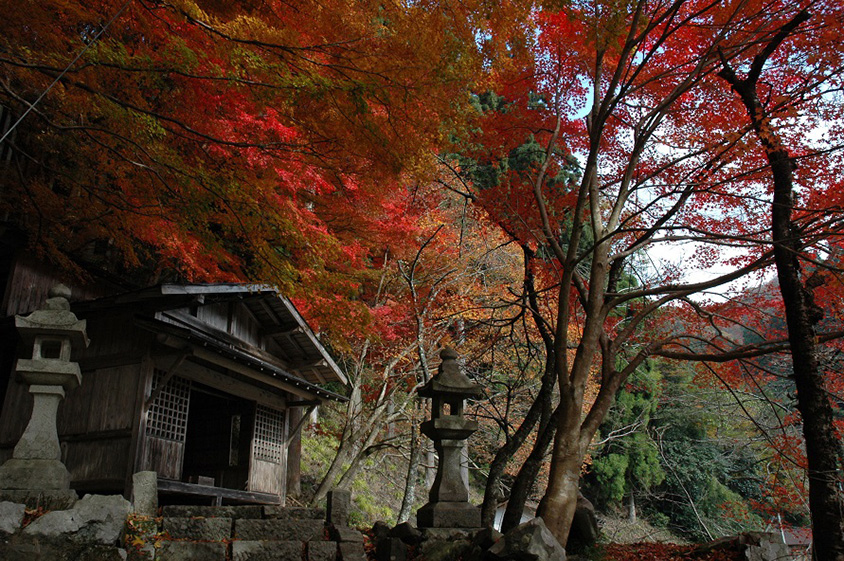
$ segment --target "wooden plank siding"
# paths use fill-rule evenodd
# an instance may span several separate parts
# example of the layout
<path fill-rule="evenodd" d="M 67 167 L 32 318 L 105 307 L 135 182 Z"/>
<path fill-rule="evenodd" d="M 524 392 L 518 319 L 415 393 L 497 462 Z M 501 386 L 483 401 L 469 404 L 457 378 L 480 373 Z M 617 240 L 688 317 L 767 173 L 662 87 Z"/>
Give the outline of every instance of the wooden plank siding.
<path fill-rule="evenodd" d="M 84 373 L 82 386 L 69 392 L 60 405 L 57 422 L 63 453 L 63 460 L 71 474 L 72 484 L 87 488 L 94 484 L 98 490 L 122 490 L 129 471 L 133 468 L 132 433 L 136 420 L 134 414 L 134 390 L 137 386 L 140 373 L 140 364 L 131 364 L 116 367 L 104 368 Z"/>
<path fill-rule="evenodd" d="M 9 383 L 0 417 L 0 443 L 6 458 L 11 457 L 11 451 L 20 438 L 31 416 L 33 399 L 26 384 L 15 380 L 13 376 Z"/>
<path fill-rule="evenodd" d="M 2 311 L 4 316 L 9 316 L 17 314 L 27 314 L 42 307 L 46 301 L 50 289 L 60 283 L 67 283 L 67 279 L 63 279 L 56 275 L 53 268 L 26 255 L 21 255 L 15 259 L 8 277 L 5 294 L 3 294 Z M 95 299 L 114 291 L 114 288 L 96 284 L 82 285 L 75 283 L 72 287 L 72 301 Z"/>
<path fill-rule="evenodd" d="M 145 443 L 143 464 L 145 470 L 156 471 L 160 478 L 175 480 L 180 480 L 182 476 L 182 469 L 184 458 L 184 442 L 177 441 L 147 436 Z"/>

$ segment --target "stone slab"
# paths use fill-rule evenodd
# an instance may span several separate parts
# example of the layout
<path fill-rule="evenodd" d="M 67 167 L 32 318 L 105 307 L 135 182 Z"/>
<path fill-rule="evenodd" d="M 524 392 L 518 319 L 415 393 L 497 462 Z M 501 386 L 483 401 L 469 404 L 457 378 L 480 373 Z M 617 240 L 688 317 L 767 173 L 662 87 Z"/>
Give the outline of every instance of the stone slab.
<path fill-rule="evenodd" d="M 307 543 L 307 555 L 308 561 L 336 561 L 338 554 L 338 547 L 336 542 L 330 541 L 312 541 Z"/>
<path fill-rule="evenodd" d="M 423 541 L 456 541 L 460 540 L 467 541 L 473 541 L 475 538 L 483 529 L 449 528 L 422 528 L 421 531 L 423 537 Z"/>
<path fill-rule="evenodd" d="M 164 541 L 156 553 L 156 561 L 226 561 L 227 548 L 225 544 L 221 543 L 198 542 L 182 541 Z"/>
<path fill-rule="evenodd" d="M 152 517 L 157 515 L 158 503 L 157 472 L 153 471 L 142 471 L 133 474 L 132 491 L 132 495 L 133 511 L 139 515 Z"/>
<path fill-rule="evenodd" d="M 342 489 L 335 489 L 327 493 L 327 513 L 326 520 L 331 524 L 338 526 L 348 526 L 349 514 L 351 504 L 351 495 L 350 491 Z"/>
<path fill-rule="evenodd" d="M 352 528 L 340 526 L 330 526 L 329 534 L 332 540 L 338 542 L 350 542 L 363 543 L 364 540 L 363 535 L 360 531 Z"/>
<path fill-rule="evenodd" d="M 281 519 L 261 520 L 241 519 L 235 521 L 234 538 L 241 540 L 303 541 L 320 541 L 324 539 L 325 529 L 324 523 L 320 520 L 299 520 L 293 519 L 285 520 Z"/>
<path fill-rule="evenodd" d="M 47 541 L 31 536 L 19 535 L 7 540 L 0 541 L 0 558 L 4 561 L 127 561 L 127 552 L 121 548 L 97 544 L 79 544 L 71 543 L 65 540 L 55 541 L 51 540 Z"/>
<path fill-rule="evenodd" d="M 326 520 L 326 513 L 325 509 L 319 508 L 297 507 L 285 507 L 274 505 L 267 505 L 263 507 L 263 517 L 269 519 L 311 519 Z"/>
<path fill-rule="evenodd" d="M 379 541 L 376 548 L 376 561 L 406 561 L 407 557 L 407 545 L 402 542 L 400 538 L 396 537 L 388 537 Z"/>
<path fill-rule="evenodd" d="M 166 533 L 171 539 L 184 540 L 217 541 L 226 540 L 232 537 L 232 518 L 164 518 L 162 525 L 162 531 Z"/>
<path fill-rule="evenodd" d="M 207 518 L 254 519 L 258 519 L 262 518 L 263 508 L 259 505 L 238 505 L 220 506 L 198 505 L 168 505 L 162 507 L 162 513 L 163 517 L 183 518 L 202 517 Z"/>
<path fill-rule="evenodd" d="M 364 548 L 362 543 L 347 542 L 338 544 L 339 558 L 342 561 L 367 561 L 367 559 Z"/>
<path fill-rule="evenodd" d="M 301 541 L 268 541 L 246 540 L 236 540 L 232 542 L 232 561 L 298 561 L 303 559 L 304 545 Z"/>

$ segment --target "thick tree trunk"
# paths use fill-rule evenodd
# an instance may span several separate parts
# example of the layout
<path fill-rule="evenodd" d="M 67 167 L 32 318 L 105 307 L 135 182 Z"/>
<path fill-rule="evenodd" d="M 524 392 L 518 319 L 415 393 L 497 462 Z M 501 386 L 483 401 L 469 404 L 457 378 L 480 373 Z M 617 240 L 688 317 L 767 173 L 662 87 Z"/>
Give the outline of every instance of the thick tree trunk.
<path fill-rule="evenodd" d="M 809 504 L 812 520 L 815 558 L 821 561 L 844 561 L 844 494 L 842 483 L 840 448 L 835 436 L 832 410 L 818 360 L 815 324 L 822 316 L 822 312 L 814 303 L 811 291 L 804 284 L 798 257 L 802 249 L 799 231 L 791 216 L 794 207 L 793 176 L 794 162 L 782 144 L 758 97 L 757 84 L 764 64 L 777 47 L 803 22 L 811 18 L 807 11 L 801 11 L 779 31 L 756 57 L 746 78 L 740 80 L 725 60 L 721 60 L 724 67 L 720 74 L 739 95 L 747 111 L 757 137 L 765 149 L 773 178 L 774 190 L 772 205 L 772 241 L 779 285 L 784 304 L 797 396 L 797 407 L 801 414 L 808 466 Z"/>
<path fill-rule="evenodd" d="M 810 292 L 801 281 L 800 266 L 797 257 L 799 249 L 798 234 L 791 219 L 793 204 L 792 181 L 792 162 L 785 150 L 778 150 L 767 154 L 774 177 L 774 195 L 772 209 L 772 222 L 775 260 L 779 284 L 785 308 L 797 395 L 797 406 L 801 414 L 808 465 L 809 503 L 812 516 L 815 555 L 818 560 L 844 561 L 844 527 L 841 520 L 844 515 L 844 501 L 842 497 L 839 449 L 833 425 L 833 413 L 819 365 L 814 324 L 820 317 Z"/>
<path fill-rule="evenodd" d="M 539 505 L 538 514 L 555 536 L 560 544 L 566 544 L 576 508 L 583 455 L 580 451 L 579 438 L 579 427 L 575 426 L 574 430 L 564 425 L 557 429 L 554 445 L 556 461 L 552 463 L 552 468 L 549 478 L 549 486 Z"/>

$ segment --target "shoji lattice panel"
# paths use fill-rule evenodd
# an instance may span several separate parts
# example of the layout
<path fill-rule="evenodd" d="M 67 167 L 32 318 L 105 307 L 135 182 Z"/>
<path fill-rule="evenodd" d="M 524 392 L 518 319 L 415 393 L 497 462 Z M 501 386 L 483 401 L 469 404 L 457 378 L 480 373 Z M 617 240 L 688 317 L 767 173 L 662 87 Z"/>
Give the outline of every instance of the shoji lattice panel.
<path fill-rule="evenodd" d="M 177 376 L 172 376 L 152 403 L 147 413 L 146 434 L 152 437 L 181 442 L 185 442 L 190 396 L 191 381 Z M 164 371 L 156 370 L 153 383 L 153 392 L 158 388 L 164 376 Z"/>
<path fill-rule="evenodd" d="M 284 413 L 258 405 L 256 409 L 255 428 L 253 446 L 255 459 L 277 463 L 282 463 L 284 440 Z"/>

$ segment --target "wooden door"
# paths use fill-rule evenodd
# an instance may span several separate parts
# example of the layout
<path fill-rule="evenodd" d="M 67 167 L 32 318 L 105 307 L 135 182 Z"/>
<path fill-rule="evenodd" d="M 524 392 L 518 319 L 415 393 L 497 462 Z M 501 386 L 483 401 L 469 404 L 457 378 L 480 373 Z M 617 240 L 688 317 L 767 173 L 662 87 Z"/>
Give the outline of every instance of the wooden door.
<path fill-rule="evenodd" d="M 158 392 L 147 412 L 143 465 L 146 470 L 156 471 L 159 477 L 174 480 L 181 480 L 182 476 L 190 399 L 191 381 L 173 375 L 159 392 L 158 388 L 164 376 L 163 371 L 155 370 L 152 392 Z"/>
<path fill-rule="evenodd" d="M 286 448 L 287 428 L 286 412 L 276 410 L 260 405 L 256 405 L 249 474 L 248 491 L 263 492 L 279 495 L 283 500 L 286 489 L 286 472 L 287 452 Z"/>

